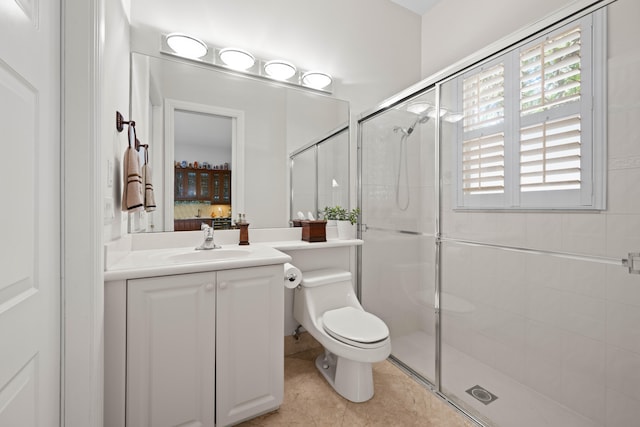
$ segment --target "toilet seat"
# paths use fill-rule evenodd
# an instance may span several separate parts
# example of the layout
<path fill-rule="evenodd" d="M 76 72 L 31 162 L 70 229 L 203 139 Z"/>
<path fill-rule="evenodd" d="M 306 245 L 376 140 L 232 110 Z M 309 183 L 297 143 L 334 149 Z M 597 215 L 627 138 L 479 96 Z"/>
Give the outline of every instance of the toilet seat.
<path fill-rule="evenodd" d="M 351 307 L 343 307 L 338 309 L 330 310 L 324 313 L 322 317 L 323 328 L 328 334 L 337 340 L 361 348 L 375 348 L 380 347 L 389 336 L 389 332 L 388 328 L 384 322 L 376 316 L 368 312 Z"/>

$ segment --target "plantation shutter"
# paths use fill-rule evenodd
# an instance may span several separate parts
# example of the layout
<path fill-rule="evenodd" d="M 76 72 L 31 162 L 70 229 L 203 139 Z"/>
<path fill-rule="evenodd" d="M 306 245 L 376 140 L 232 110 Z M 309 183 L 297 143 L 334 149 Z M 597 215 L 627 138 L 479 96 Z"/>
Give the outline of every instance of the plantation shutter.
<path fill-rule="evenodd" d="M 581 30 L 578 25 L 526 48 L 520 54 L 520 120 L 522 126 L 520 130 L 520 192 L 571 190 L 581 190 L 581 118 L 580 114 L 581 84 Z"/>
<path fill-rule="evenodd" d="M 545 122 L 521 129 L 520 156 L 520 191 L 563 190 L 580 189 L 581 179 L 581 147 L 580 116 L 573 116 L 549 122 Z"/>
<path fill-rule="evenodd" d="M 522 52 L 520 56 L 520 110 L 521 116 L 541 112 L 568 103 L 580 100 L 581 57 L 580 53 L 581 43 L 581 33 L 580 28 L 576 27 L 551 39 L 536 45 Z"/>
<path fill-rule="evenodd" d="M 601 209 L 605 206 L 606 140 L 606 89 L 605 16 L 597 11 L 527 42 L 492 59 L 455 78 L 456 107 L 464 113 L 464 120 L 456 129 L 456 191 L 457 209 Z"/>
<path fill-rule="evenodd" d="M 481 194 L 500 193 L 504 192 L 504 171 L 505 167 L 504 154 L 504 132 L 463 141 L 463 180 L 464 192 L 467 194 Z"/>
<path fill-rule="evenodd" d="M 500 123 L 504 121 L 504 67 L 502 63 L 464 79 L 463 88 L 464 132 L 485 128 Z"/>
<path fill-rule="evenodd" d="M 496 65 L 465 78 L 463 82 L 463 105 L 464 117 L 463 128 L 464 132 L 463 149 L 463 190 L 465 194 L 481 194 L 504 193 L 504 172 L 505 166 L 504 133 L 502 129 L 504 123 L 505 107 L 505 96 L 504 85 L 505 73 L 504 64 L 500 63 Z"/>

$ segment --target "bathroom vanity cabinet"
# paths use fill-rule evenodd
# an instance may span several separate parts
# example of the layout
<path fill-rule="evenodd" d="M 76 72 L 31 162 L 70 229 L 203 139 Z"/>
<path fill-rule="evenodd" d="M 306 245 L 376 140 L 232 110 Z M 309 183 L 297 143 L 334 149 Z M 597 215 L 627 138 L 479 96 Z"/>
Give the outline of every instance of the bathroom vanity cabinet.
<path fill-rule="evenodd" d="M 255 267 L 126 280 L 106 284 L 105 341 L 105 413 L 110 410 L 122 415 L 105 414 L 105 426 L 173 426 L 178 425 L 227 426 L 280 407 L 283 396 L 283 303 L 282 264 Z M 119 313 L 126 312 L 126 322 L 114 317 Z"/>

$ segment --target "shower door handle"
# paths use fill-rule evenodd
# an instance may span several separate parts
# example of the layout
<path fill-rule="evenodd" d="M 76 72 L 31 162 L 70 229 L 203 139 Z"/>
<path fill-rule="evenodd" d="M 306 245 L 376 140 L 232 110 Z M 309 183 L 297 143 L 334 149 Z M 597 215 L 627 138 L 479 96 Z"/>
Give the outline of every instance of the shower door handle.
<path fill-rule="evenodd" d="M 360 224 L 360 232 L 365 232 L 369 229 L 368 228 L 367 224 Z"/>
<path fill-rule="evenodd" d="M 622 260 L 622 265 L 628 268 L 628 272 L 631 274 L 640 274 L 640 253 L 628 253 L 628 258 Z"/>

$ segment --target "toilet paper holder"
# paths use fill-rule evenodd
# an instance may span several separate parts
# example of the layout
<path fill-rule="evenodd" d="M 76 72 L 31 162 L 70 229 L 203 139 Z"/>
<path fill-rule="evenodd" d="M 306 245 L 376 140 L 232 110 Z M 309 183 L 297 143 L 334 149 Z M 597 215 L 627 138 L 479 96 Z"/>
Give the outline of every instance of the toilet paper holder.
<path fill-rule="evenodd" d="M 285 275 L 285 279 L 289 281 L 290 282 L 294 282 L 297 278 L 297 274 L 294 272 L 290 272 Z"/>

